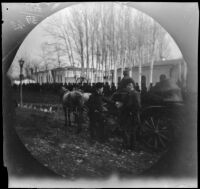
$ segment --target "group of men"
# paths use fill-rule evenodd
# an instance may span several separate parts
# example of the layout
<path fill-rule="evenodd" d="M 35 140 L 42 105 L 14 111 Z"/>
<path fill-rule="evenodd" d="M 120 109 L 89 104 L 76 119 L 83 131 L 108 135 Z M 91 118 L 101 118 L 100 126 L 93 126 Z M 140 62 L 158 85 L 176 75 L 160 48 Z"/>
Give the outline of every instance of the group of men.
<path fill-rule="evenodd" d="M 107 133 L 105 132 L 106 122 L 106 114 L 108 110 L 105 105 L 109 104 L 112 106 L 114 105 L 119 113 L 119 123 L 121 132 L 123 139 L 123 143 L 125 148 L 133 149 L 137 147 L 136 144 L 136 135 L 137 123 L 138 113 L 141 106 L 140 97 L 140 93 L 135 90 L 135 83 L 133 79 L 129 75 L 127 71 L 124 71 L 124 76 L 120 83 L 118 88 L 115 94 L 110 98 L 106 98 L 103 94 L 103 86 L 100 82 L 95 85 L 95 91 L 90 97 L 88 101 L 89 112 L 90 124 L 89 129 L 91 138 L 99 140 L 101 142 L 105 142 L 107 139 Z"/>
<path fill-rule="evenodd" d="M 60 88 L 63 87 L 64 87 L 70 91 L 77 89 L 81 90 L 88 93 L 93 93 L 95 88 L 95 83 L 64 83 L 66 84 L 60 83 L 45 83 L 41 85 L 38 83 L 32 83 L 28 84 L 23 84 L 23 91 L 34 92 L 39 92 L 45 94 L 43 93 L 57 94 Z M 116 93 L 116 87 L 114 83 L 112 83 L 109 85 L 108 83 L 104 83 L 106 84 L 103 84 L 103 92 L 105 96 L 111 96 L 115 91 Z M 13 87 L 13 89 L 17 91 L 19 87 L 19 86 L 14 84 Z"/>

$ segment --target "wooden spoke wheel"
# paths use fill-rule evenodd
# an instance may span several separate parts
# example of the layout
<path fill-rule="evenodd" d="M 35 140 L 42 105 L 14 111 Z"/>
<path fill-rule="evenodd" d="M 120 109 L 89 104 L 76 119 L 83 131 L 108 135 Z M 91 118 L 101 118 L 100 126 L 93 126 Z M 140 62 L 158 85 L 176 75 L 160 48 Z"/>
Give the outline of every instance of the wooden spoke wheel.
<path fill-rule="evenodd" d="M 141 139 L 144 145 L 154 151 L 162 151 L 167 150 L 172 139 L 172 135 L 170 127 L 171 125 L 171 120 L 165 117 L 166 118 L 164 118 L 157 116 L 149 116 L 141 122 L 141 128 L 140 133 Z"/>

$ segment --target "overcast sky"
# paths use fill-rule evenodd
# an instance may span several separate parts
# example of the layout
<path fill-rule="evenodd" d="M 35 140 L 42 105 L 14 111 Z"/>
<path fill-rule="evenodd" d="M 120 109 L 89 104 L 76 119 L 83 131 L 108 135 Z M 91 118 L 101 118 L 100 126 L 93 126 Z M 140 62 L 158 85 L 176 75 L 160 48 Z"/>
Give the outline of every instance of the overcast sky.
<path fill-rule="evenodd" d="M 10 77 L 15 77 L 19 75 L 19 65 L 18 60 L 22 57 L 23 57 L 25 52 L 27 52 L 31 57 L 31 59 L 38 59 L 41 51 L 41 45 L 43 42 L 48 40 L 48 38 L 42 27 L 47 20 L 47 19 L 51 19 L 51 15 L 50 17 L 46 18 L 43 22 L 36 26 L 29 34 L 24 41 L 20 47 L 12 64 L 12 69 L 9 70 L 8 75 L 12 76 Z M 170 40 L 170 48 L 171 46 L 170 59 L 182 58 L 182 55 L 179 49 L 174 40 Z M 69 8 L 67 8 L 60 11 L 58 12 L 63 12 L 61 13 L 65 14 L 68 12 Z M 133 9 L 133 12 L 138 10 Z M 74 5 L 77 6 L 81 6 L 80 4 L 78 5 Z"/>

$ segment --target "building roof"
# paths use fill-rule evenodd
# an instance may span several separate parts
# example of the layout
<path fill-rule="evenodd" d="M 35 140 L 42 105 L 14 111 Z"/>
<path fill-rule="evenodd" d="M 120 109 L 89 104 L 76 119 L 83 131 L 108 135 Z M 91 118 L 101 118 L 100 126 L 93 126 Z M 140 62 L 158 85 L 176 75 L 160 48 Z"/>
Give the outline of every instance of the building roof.
<path fill-rule="evenodd" d="M 45 70 L 36 72 L 37 73 L 45 73 L 51 71 L 58 71 L 69 70 L 73 70 L 80 71 L 83 69 L 79 67 L 69 66 L 64 66 L 66 67 L 62 67 L 54 68 L 49 70 Z M 97 70 L 94 68 L 89 68 L 90 72 L 92 70 Z M 83 68 L 84 71 L 88 70 L 86 69 L 88 68 Z"/>
<path fill-rule="evenodd" d="M 183 59 L 181 58 L 177 59 L 175 59 L 167 60 L 156 61 L 154 62 L 154 66 L 162 66 L 177 65 L 183 62 Z M 54 71 L 72 70 L 80 71 L 83 69 L 79 67 L 69 66 L 64 66 L 66 67 L 62 67 L 54 68 L 49 70 L 45 70 L 36 72 L 37 73 L 45 73 L 53 70 Z M 144 67 L 148 67 L 150 66 L 150 62 L 148 63 L 146 63 L 142 65 L 143 69 Z M 89 68 L 90 71 L 94 70 L 94 71 L 98 69 L 93 68 Z M 140 65 L 136 65 L 132 68 L 138 68 L 139 66 Z M 88 68 L 83 68 L 84 71 L 88 70 L 86 69 Z M 122 69 L 120 68 L 116 69 L 118 70 Z M 112 71 L 111 69 L 110 71 Z"/>
<path fill-rule="evenodd" d="M 81 71 L 83 69 L 79 67 L 69 66 L 64 66 L 66 67 L 55 68 L 51 70 L 77 70 Z M 96 70 L 93 68 L 89 68 L 89 70 Z M 88 68 L 83 68 L 84 71 L 88 70 L 86 69 Z"/>

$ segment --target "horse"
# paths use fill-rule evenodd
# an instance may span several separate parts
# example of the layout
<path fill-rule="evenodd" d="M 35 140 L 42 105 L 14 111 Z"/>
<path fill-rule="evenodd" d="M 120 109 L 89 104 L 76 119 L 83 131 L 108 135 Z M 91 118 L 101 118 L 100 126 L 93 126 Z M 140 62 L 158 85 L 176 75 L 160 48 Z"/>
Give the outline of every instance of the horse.
<path fill-rule="evenodd" d="M 81 124 L 83 116 L 83 113 L 86 107 L 85 104 L 88 100 L 91 93 L 85 93 L 78 89 L 75 89 L 71 91 L 63 87 L 61 89 L 62 93 L 61 94 L 61 99 L 64 113 L 65 117 L 65 126 L 71 126 L 71 121 L 70 117 L 71 113 L 74 113 L 75 117 L 75 122 L 77 123 L 78 127 L 77 133 L 79 133 L 82 129 Z"/>

